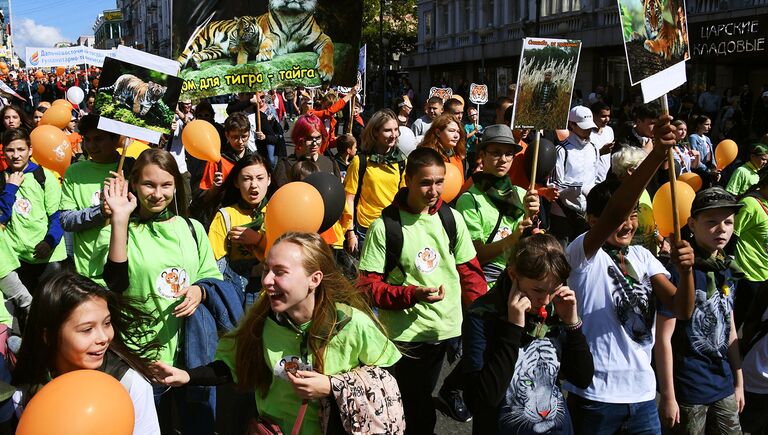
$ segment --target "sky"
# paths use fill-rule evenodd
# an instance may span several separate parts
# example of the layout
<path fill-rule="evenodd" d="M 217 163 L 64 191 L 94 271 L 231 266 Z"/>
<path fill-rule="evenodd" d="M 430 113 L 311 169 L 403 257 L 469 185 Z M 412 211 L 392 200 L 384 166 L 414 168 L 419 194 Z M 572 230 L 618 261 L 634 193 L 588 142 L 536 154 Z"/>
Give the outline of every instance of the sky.
<path fill-rule="evenodd" d="M 80 35 L 93 35 L 92 27 L 98 16 L 103 10 L 114 9 L 116 5 L 116 0 L 11 0 L 12 21 L 11 21 L 14 49 L 19 56 L 24 57 L 24 47 L 29 46 L 50 47 L 57 42 L 66 41 L 76 41 Z M 9 0 L 0 0 L 1 5 Z"/>

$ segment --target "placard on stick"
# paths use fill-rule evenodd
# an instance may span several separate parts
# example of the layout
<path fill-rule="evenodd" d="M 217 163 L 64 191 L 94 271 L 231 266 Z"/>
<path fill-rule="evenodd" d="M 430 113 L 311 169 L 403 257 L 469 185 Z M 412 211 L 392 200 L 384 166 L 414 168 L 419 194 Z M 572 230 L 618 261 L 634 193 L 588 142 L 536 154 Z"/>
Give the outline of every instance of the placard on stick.
<path fill-rule="evenodd" d="M 181 90 L 181 80 L 171 74 L 173 69 L 164 68 L 162 61 L 173 63 L 169 60 L 148 55 L 141 52 L 143 56 L 131 56 L 132 51 L 123 51 L 123 58 L 132 61 L 105 58 L 94 105 L 95 111 L 100 114 L 99 129 L 119 134 L 128 137 L 158 144 L 162 134 L 169 134 L 174 117 L 174 112 Z"/>
<path fill-rule="evenodd" d="M 441 98 L 444 102 L 453 97 L 453 92 L 452 88 L 448 87 L 442 88 L 435 87 L 431 87 L 429 93 L 429 97 L 427 98 L 437 97 Z"/>
<path fill-rule="evenodd" d="M 581 41 L 543 38 L 524 38 L 523 47 L 518 75 L 512 124 L 513 128 L 554 130 L 567 128 L 567 119 L 580 55 Z"/>
<path fill-rule="evenodd" d="M 474 104 L 486 104 L 488 101 L 488 88 L 486 84 L 481 84 L 471 83 L 470 88 L 470 93 L 469 97 L 470 101 Z"/>
<path fill-rule="evenodd" d="M 660 0 L 646 3 L 642 0 L 618 0 L 622 33 L 631 83 L 635 85 L 640 83 L 645 103 L 648 103 L 686 82 L 684 61 L 690 58 L 686 9 L 684 0 Z"/>

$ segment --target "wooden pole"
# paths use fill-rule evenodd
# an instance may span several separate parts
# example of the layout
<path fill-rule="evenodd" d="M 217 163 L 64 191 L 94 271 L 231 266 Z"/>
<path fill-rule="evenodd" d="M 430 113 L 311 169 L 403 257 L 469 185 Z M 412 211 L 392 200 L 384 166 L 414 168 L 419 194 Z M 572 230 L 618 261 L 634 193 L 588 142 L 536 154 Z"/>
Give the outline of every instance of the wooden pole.
<path fill-rule="evenodd" d="M 533 155 L 533 159 L 531 171 L 531 178 L 529 187 L 529 191 L 535 190 L 536 180 L 536 175 L 538 163 L 538 159 L 540 143 L 541 132 L 535 129 L 535 137 Z"/>
<path fill-rule="evenodd" d="M 125 159 L 128 147 L 129 147 L 133 140 L 129 137 L 125 137 L 123 141 L 123 148 L 119 162 L 117 170 L 117 173 L 124 176 L 123 172 L 122 174 Z"/>
<path fill-rule="evenodd" d="M 257 126 L 257 132 L 261 132 L 262 131 L 261 126 L 261 112 L 260 108 L 261 107 L 257 108 L 256 116 Z"/>
<path fill-rule="evenodd" d="M 350 100 L 350 105 L 349 122 L 348 127 L 347 129 L 349 134 L 352 134 L 353 125 L 354 121 L 354 109 L 356 102 L 356 96 L 353 96 Z"/>
<path fill-rule="evenodd" d="M 673 152 L 672 148 L 668 148 L 667 153 L 667 159 L 669 179 L 670 185 L 671 203 L 673 214 L 673 224 L 675 241 L 677 242 L 681 241 L 681 234 L 678 210 L 677 208 L 676 187 L 676 177 Z M 663 116 L 669 115 L 669 110 L 667 97 L 666 94 L 660 97 L 661 108 Z"/>

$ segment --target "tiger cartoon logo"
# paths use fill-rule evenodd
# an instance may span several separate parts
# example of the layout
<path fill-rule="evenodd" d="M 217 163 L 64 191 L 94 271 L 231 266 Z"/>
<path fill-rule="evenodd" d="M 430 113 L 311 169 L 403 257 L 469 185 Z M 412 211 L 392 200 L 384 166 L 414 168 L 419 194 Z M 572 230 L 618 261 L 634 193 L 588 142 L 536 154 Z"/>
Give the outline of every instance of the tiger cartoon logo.
<path fill-rule="evenodd" d="M 20 196 L 14 203 L 13 208 L 14 212 L 22 216 L 23 217 L 28 217 L 32 210 L 32 206 L 31 202 L 27 199 Z"/>
<path fill-rule="evenodd" d="M 417 253 L 415 264 L 418 270 L 424 273 L 430 273 L 436 269 L 439 263 L 440 257 L 436 250 L 430 247 L 426 247 Z"/>
<path fill-rule="evenodd" d="M 155 288 L 160 295 L 168 299 L 176 299 L 179 295 L 179 291 L 189 286 L 189 277 L 187 272 L 184 268 L 172 267 L 162 271 L 156 280 Z"/>
<path fill-rule="evenodd" d="M 293 355 L 286 355 L 276 363 L 273 369 L 274 375 L 287 381 L 288 381 L 288 373 L 295 375 L 297 371 L 312 371 L 313 369 L 312 364 L 304 361 L 298 356 Z"/>
<path fill-rule="evenodd" d="M 488 90 L 487 85 L 484 85 L 472 83 L 470 86 L 470 101 L 474 104 L 484 104 L 488 102 Z"/>
<path fill-rule="evenodd" d="M 495 242 L 504 239 L 512 234 L 512 229 L 508 226 L 501 226 L 498 230 L 492 241 L 493 242 Z"/>

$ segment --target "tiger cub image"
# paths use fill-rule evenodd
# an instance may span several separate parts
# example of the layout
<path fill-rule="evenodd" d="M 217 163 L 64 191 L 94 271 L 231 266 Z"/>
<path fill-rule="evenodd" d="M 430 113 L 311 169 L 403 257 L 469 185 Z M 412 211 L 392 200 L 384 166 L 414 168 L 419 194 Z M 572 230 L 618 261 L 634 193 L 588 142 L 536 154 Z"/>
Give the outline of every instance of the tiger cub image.
<path fill-rule="evenodd" d="M 238 65 L 247 63 L 249 54 L 256 55 L 262 38 L 261 29 L 257 23 L 257 18 L 246 16 L 229 20 L 215 21 L 209 23 L 198 31 L 194 39 L 186 48 L 177 60 L 183 69 L 188 66 L 198 70 L 203 61 L 215 60 L 223 58 L 229 55 L 233 57 Z"/>
<path fill-rule="evenodd" d="M 320 78 L 324 81 L 331 81 L 334 72 L 333 57 L 334 52 L 332 40 L 323 31 L 314 18 L 314 14 L 317 4 L 317 0 L 269 0 L 269 12 L 257 17 L 244 17 L 227 20 L 211 22 L 200 30 L 178 59 L 183 68 L 190 66 L 198 70 L 202 62 L 224 58 L 228 55 L 235 57 L 238 65 L 247 63 L 250 56 L 254 55 L 257 62 L 272 60 L 276 56 L 309 50 L 318 54 L 317 67 Z"/>
<path fill-rule="evenodd" d="M 113 99 L 130 107 L 134 113 L 141 116 L 146 115 L 153 105 L 162 99 L 167 89 L 166 87 L 155 83 L 151 81 L 145 82 L 141 79 L 131 74 L 122 74 L 115 82 L 112 86 L 100 88 L 99 91 L 113 90 Z"/>
<path fill-rule="evenodd" d="M 688 44 L 686 29 L 686 16 L 683 7 L 678 1 L 668 0 L 667 5 L 674 21 L 670 22 L 664 18 L 664 11 L 661 0 L 643 0 L 645 36 L 635 33 L 633 40 L 644 40 L 644 46 L 647 51 L 661 56 L 668 61 L 674 57 L 685 58 Z"/>

